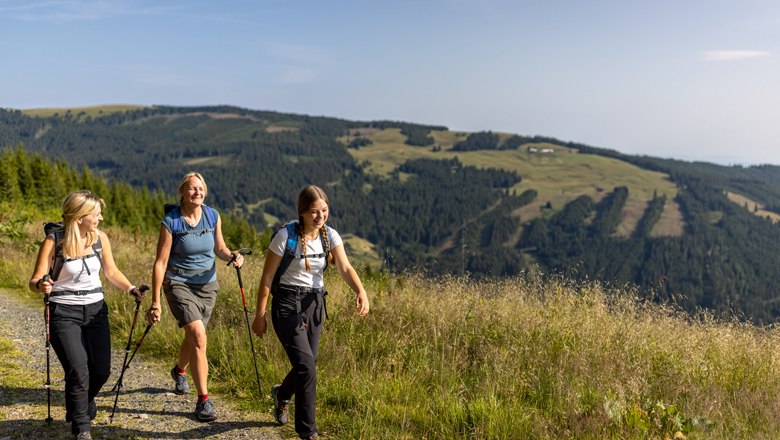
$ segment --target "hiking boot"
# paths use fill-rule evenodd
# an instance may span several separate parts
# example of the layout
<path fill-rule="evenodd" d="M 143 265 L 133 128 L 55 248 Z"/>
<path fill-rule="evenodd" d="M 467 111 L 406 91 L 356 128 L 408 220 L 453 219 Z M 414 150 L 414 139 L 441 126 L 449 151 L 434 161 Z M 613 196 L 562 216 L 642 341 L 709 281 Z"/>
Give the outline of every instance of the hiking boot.
<path fill-rule="evenodd" d="M 278 424 L 283 425 L 288 423 L 289 419 L 289 410 L 288 406 L 291 400 L 280 400 L 278 397 L 278 391 L 282 384 L 276 384 L 272 386 L 271 392 L 274 402 L 274 416 Z"/>
<path fill-rule="evenodd" d="M 81 432 L 75 435 L 74 439 L 77 440 L 92 440 L 92 437 L 89 431 L 84 431 L 86 432 Z"/>
<path fill-rule="evenodd" d="M 178 366 L 174 366 L 171 371 L 171 376 L 175 382 L 175 387 L 174 392 L 180 395 L 189 393 L 190 389 L 188 384 L 186 375 L 177 373 Z"/>
<path fill-rule="evenodd" d="M 195 414 L 198 420 L 205 422 L 213 421 L 217 419 L 217 412 L 214 404 L 210 398 L 206 400 L 196 404 Z"/>

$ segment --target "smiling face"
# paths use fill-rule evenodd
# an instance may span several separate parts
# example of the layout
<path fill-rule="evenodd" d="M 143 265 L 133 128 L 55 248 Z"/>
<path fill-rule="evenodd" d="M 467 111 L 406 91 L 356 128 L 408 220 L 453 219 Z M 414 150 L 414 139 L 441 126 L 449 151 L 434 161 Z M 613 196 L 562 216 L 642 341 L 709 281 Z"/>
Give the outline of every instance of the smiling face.
<path fill-rule="evenodd" d="M 204 183 L 198 176 L 191 176 L 180 186 L 180 201 L 184 204 L 188 204 L 196 206 L 202 205 L 207 194 L 207 191 Z"/>
<path fill-rule="evenodd" d="M 329 201 L 327 196 L 321 188 L 313 185 L 307 185 L 299 192 L 297 201 L 298 213 L 306 231 L 311 231 L 314 229 L 321 229 L 325 224 L 329 215 Z"/>
<path fill-rule="evenodd" d="M 306 230 L 321 229 L 325 224 L 328 218 L 329 212 L 329 207 L 325 200 L 321 199 L 317 199 L 307 210 L 301 213 L 304 221 L 304 229 Z"/>
<path fill-rule="evenodd" d="M 99 205 L 96 210 L 89 214 L 77 220 L 77 223 L 82 236 L 83 235 L 89 232 L 97 232 L 98 224 L 103 220 L 101 207 Z"/>

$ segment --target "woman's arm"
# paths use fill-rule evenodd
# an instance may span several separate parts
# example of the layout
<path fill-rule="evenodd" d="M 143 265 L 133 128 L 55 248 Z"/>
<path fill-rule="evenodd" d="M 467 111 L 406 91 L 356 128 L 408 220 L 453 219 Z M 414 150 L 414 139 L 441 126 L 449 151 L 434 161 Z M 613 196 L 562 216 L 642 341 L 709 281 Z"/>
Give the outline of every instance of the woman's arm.
<path fill-rule="evenodd" d="M 356 306 L 360 316 L 366 315 L 369 311 L 369 303 L 366 292 L 364 289 L 356 271 L 350 263 L 346 254 L 343 243 L 331 250 L 339 274 L 356 294 Z"/>
<path fill-rule="evenodd" d="M 102 246 L 102 267 L 104 272 L 104 276 L 116 287 L 130 294 L 132 293 L 131 289 L 135 287 L 118 268 L 115 263 L 113 256 L 112 248 L 108 237 L 104 232 L 99 230 L 98 232 Z M 137 295 L 135 299 L 139 299 Z"/>
<path fill-rule="evenodd" d="M 152 324 L 157 323 L 160 319 L 161 314 L 160 307 L 161 291 L 164 278 L 167 267 L 172 245 L 172 235 L 164 225 L 161 225 L 159 234 L 155 260 L 152 271 L 152 299 L 149 310 L 147 314 L 147 321 Z"/>
<path fill-rule="evenodd" d="M 40 292 L 45 294 L 49 294 L 52 288 L 53 282 L 49 280 L 43 282 L 42 278 L 49 273 L 51 261 L 52 261 L 54 250 L 54 239 L 47 237 L 41 245 L 38 254 L 32 276 L 28 283 L 28 287 L 35 292 Z"/>
<path fill-rule="evenodd" d="M 216 256 L 224 261 L 231 261 L 233 258 L 233 254 L 227 246 L 223 237 L 221 227 L 222 224 L 220 215 L 217 220 L 215 239 L 215 246 L 214 251 Z M 243 257 L 240 253 L 236 253 L 232 264 L 236 267 L 241 267 L 244 261 Z"/>
<path fill-rule="evenodd" d="M 267 252 L 261 280 L 258 290 L 258 294 L 256 306 L 256 311 L 252 326 L 254 333 L 261 337 L 266 331 L 267 327 L 266 314 L 268 299 L 270 295 L 270 291 L 274 276 L 280 264 L 282 258 L 269 250 Z"/>

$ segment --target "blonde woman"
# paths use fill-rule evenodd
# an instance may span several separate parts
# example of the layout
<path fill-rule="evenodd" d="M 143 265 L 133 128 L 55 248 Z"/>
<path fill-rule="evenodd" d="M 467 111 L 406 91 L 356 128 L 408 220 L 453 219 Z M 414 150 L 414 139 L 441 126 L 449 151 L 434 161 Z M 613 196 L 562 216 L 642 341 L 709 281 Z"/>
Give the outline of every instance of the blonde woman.
<path fill-rule="evenodd" d="M 50 312 L 50 325 L 51 343 L 65 373 L 66 421 L 71 421 L 71 430 L 77 440 L 91 439 L 91 420 L 95 418 L 97 408 L 94 399 L 110 375 L 110 339 L 108 309 L 104 301 L 104 292 L 99 274 L 102 267 L 105 278 L 118 288 L 134 296 L 136 300 L 143 300 L 144 293 L 129 282 L 125 275 L 115 265 L 110 241 L 106 234 L 98 229 L 105 203 L 102 199 L 90 191 L 83 190 L 70 193 L 63 202 L 62 215 L 62 228 L 46 237 L 39 250 L 34 271 L 29 283 L 29 288 L 48 297 Z"/>
<path fill-rule="evenodd" d="M 198 420 L 206 422 L 216 420 L 217 412 L 213 400 L 209 398 L 207 383 L 208 373 L 206 329 L 214 306 L 219 288 L 216 272 L 216 258 L 231 262 L 235 266 L 240 268 L 244 261 L 241 253 L 232 253 L 223 240 L 220 217 L 217 211 L 204 204 L 208 191 L 205 180 L 201 174 L 193 172 L 185 175 L 179 186 L 179 205 L 167 205 L 160 229 L 156 258 L 153 268 L 152 291 L 152 303 L 146 318 L 152 325 L 160 320 L 160 291 L 164 291 L 168 305 L 180 328 L 184 328 L 185 338 L 180 347 L 178 361 L 170 372 L 174 382 L 174 390 L 178 395 L 190 392 L 185 370 L 189 367 L 198 396 L 195 413 Z"/>
<path fill-rule="evenodd" d="M 313 185 L 307 185 L 299 192 L 297 202 L 298 220 L 288 223 L 272 238 L 266 258 L 258 295 L 256 313 L 252 326 L 255 333 L 261 338 L 267 330 L 266 311 L 269 295 L 273 294 L 271 306 L 272 322 L 276 334 L 284 348 L 291 364 L 291 369 L 282 382 L 272 387 L 271 392 L 275 404 L 274 415 L 278 424 L 288 423 L 288 404 L 295 397 L 295 430 L 301 439 L 311 439 L 319 437 L 315 418 L 316 408 L 316 363 L 325 310 L 325 299 L 324 272 L 329 262 L 334 264 L 339 274 L 356 294 L 355 303 L 359 315 L 364 317 L 369 311 L 368 297 L 356 272 L 348 260 L 341 238 L 336 230 L 326 225 L 329 215 L 330 205 L 328 197 L 322 189 Z"/>

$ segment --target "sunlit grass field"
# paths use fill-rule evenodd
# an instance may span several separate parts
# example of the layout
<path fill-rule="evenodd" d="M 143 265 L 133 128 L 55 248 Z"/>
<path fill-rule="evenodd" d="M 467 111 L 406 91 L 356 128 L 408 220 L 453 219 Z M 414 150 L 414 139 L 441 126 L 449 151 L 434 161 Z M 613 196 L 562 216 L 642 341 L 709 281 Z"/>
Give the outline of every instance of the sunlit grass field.
<path fill-rule="evenodd" d="M 50 117 L 56 114 L 63 116 L 67 113 L 81 117 L 91 117 L 104 116 L 113 113 L 140 109 L 144 106 L 134 105 L 116 104 L 114 105 L 105 105 L 78 107 L 58 108 L 40 108 L 21 110 L 25 115 L 35 117 Z"/>
<path fill-rule="evenodd" d="M 371 314 L 360 319 L 354 311 L 354 297 L 331 270 L 327 278 L 329 319 L 325 321 L 318 368 L 318 423 L 324 438 L 405 439 L 643 439 L 685 438 L 694 439 L 771 439 L 780 431 L 780 356 L 777 351 L 780 335 L 776 329 L 716 320 L 706 314 L 688 316 L 671 307 L 638 300 L 645 294 L 629 287 L 611 290 L 594 283 L 576 284 L 560 277 L 546 277 L 532 273 L 494 282 L 476 282 L 461 278 L 433 278 L 423 274 L 383 275 L 362 274 L 371 298 Z M 258 392 L 236 271 L 218 263 L 221 290 L 209 331 L 210 388 L 222 398 L 233 398 L 252 411 L 271 411 L 270 386 L 281 380 L 289 366 L 274 332 L 254 341 L 263 389 Z M 39 305 L 41 299 L 26 289 L 37 245 L 43 237 L 39 222 L 21 223 L 0 222 L 0 285 Z M 134 283 L 149 282 L 156 237 L 109 230 L 118 265 Z M 164 305 L 162 322 L 150 332 L 138 353 L 174 364 L 182 334 Z M 135 303 L 125 294 L 109 287 L 108 293 L 114 345 L 125 346 Z M 264 258 L 257 254 L 248 257 L 242 273 L 251 312 Z M 286 437 L 294 437 L 291 424 L 281 429 Z"/>
<path fill-rule="evenodd" d="M 629 198 L 623 213 L 623 225 L 617 234 L 625 236 L 630 235 L 654 194 L 667 196 L 667 204 L 655 235 L 679 235 L 682 231 L 682 222 L 678 206 L 673 200 L 677 193 L 677 188 L 665 174 L 642 169 L 626 162 L 602 156 L 579 153 L 573 149 L 551 144 L 527 144 L 516 150 L 487 150 L 463 152 L 448 151 L 453 144 L 466 139 L 466 133 L 432 131 L 435 141 L 441 147 L 441 151 L 433 151 L 431 147 L 413 147 L 405 144 L 405 136 L 397 129 L 386 129 L 366 135 L 373 143 L 363 147 L 347 150 L 358 162 L 369 161 L 368 171 L 381 176 L 386 176 L 408 160 L 417 158 L 444 159 L 458 158 L 463 164 L 484 168 L 495 168 L 517 172 L 523 179 L 511 189 L 519 194 L 528 189 L 535 189 L 539 194 L 533 202 L 516 213 L 525 222 L 541 215 L 541 207 L 549 202 L 554 210 L 559 210 L 569 202 L 582 195 L 587 195 L 597 202 L 617 186 L 626 186 L 629 190 Z M 528 153 L 530 147 L 539 149 L 552 148 L 554 153 Z"/>

